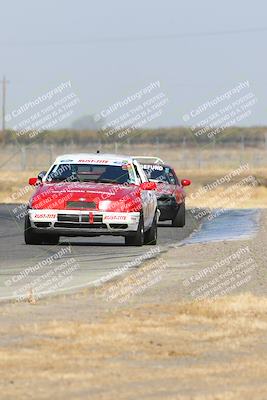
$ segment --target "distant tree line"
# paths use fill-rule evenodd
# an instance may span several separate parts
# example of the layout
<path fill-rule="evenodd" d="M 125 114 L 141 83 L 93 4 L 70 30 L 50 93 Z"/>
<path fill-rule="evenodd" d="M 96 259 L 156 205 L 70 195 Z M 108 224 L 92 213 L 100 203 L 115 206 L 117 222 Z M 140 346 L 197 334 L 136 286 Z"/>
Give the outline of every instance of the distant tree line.
<path fill-rule="evenodd" d="M 267 148 L 267 127 L 230 127 L 209 138 L 206 132 L 197 137 L 190 128 L 184 127 L 176 127 L 172 128 L 166 128 L 135 130 L 127 134 L 118 132 L 111 134 L 107 131 L 98 131 L 82 130 L 66 129 L 51 131 L 44 131 L 33 137 L 29 132 L 20 135 L 16 132 L 7 130 L 4 134 L 0 132 L 0 141 L 2 145 L 7 144 L 20 144 L 39 143 L 60 145 L 61 144 L 68 144 L 87 145 L 91 143 L 98 143 L 107 144 L 116 142 L 120 143 L 149 144 L 176 144 L 190 146 L 201 144 L 209 144 L 213 142 L 217 144 L 226 145 L 232 145 L 243 144 L 247 146 L 260 146 L 265 145 Z"/>

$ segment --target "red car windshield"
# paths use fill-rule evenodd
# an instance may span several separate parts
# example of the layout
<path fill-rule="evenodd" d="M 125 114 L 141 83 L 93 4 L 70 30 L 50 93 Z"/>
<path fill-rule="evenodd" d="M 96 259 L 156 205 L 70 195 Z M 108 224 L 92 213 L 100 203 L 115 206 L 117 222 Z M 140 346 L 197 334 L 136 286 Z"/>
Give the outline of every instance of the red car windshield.
<path fill-rule="evenodd" d="M 131 183 L 128 170 L 126 166 L 122 166 L 89 164 L 60 164 L 54 166 L 50 172 L 46 179 L 47 182 L 91 182 L 114 183 L 122 184 L 127 183 Z"/>

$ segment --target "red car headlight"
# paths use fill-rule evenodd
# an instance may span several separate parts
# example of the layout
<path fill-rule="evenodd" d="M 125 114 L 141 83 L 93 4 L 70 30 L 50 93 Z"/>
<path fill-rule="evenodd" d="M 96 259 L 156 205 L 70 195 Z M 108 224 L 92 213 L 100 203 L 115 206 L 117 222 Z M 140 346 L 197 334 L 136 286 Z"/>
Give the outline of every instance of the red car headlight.
<path fill-rule="evenodd" d="M 99 202 L 99 209 L 100 211 L 119 212 L 136 212 L 140 211 L 142 207 L 141 201 L 138 197 L 130 200 L 120 200 L 116 201 L 108 200 L 104 200 Z"/>

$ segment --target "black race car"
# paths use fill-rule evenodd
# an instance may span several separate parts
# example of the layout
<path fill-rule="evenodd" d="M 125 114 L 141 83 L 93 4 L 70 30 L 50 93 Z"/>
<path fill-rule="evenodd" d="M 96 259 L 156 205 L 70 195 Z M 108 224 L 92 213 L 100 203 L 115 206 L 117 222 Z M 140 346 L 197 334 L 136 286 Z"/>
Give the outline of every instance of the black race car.
<path fill-rule="evenodd" d="M 157 182 L 157 187 L 156 192 L 158 207 L 161 213 L 160 216 L 160 221 L 171 220 L 174 227 L 183 227 L 185 224 L 185 199 L 186 195 L 184 187 L 190 185 L 191 181 L 188 179 L 179 180 L 173 168 L 169 165 L 164 163 L 161 159 L 152 157 L 133 157 L 137 159 L 146 173 L 149 180 L 152 181 Z"/>

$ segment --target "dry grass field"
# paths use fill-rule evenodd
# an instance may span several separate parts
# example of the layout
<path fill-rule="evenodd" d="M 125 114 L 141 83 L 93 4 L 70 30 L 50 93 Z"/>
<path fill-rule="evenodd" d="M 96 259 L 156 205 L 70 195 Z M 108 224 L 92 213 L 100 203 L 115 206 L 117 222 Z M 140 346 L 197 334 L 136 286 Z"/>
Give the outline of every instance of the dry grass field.
<path fill-rule="evenodd" d="M 93 399 L 139 399 L 149 398 L 191 400 L 246 400 L 267 398 L 267 354 L 266 350 L 267 310 L 267 299 L 256 297 L 250 294 L 222 298 L 213 302 L 204 301 L 191 303 L 149 304 L 107 313 L 100 320 L 89 323 L 85 319 L 79 322 L 52 320 L 41 323 L 33 322 L 16 326 L 16 337 L 0 348 L 1 381 L 6 382 L 4 393 L 5 400 L 18 398 L 22 400 L 55 398 L 60 399 L 88 398 Z M 9 335 L 1 325 L 1 338 Z"/>

